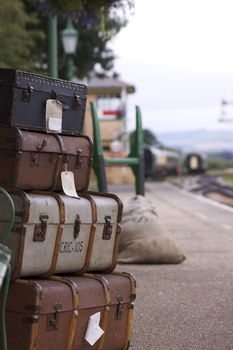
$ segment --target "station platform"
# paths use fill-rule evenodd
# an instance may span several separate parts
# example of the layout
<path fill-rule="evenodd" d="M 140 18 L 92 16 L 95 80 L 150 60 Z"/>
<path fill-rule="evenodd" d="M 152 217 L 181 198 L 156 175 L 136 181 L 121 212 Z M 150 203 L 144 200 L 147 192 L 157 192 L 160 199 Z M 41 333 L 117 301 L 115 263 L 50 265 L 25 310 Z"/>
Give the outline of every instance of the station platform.
<path fill-rule="evenodd" d="M 146 183 L 146 196 L 153 201 L 158 214 L 163 223 L 170 230 L 170 236 L 182 250 L 186 257 L 186 261 L 177 265 L 117 265 L 117 270 L 133 273 L 137 281 L 137 298 L 135 302 L 135 309 L 132 341 L 130 349 L 135 350 L 233 350 L 233 209 L 205 198 L 184 191 L 168 183 Z M 128 186 L 110 186 L 109 191 L 117 193 L 123 199 L 134 196 L 134 189 Z"/>

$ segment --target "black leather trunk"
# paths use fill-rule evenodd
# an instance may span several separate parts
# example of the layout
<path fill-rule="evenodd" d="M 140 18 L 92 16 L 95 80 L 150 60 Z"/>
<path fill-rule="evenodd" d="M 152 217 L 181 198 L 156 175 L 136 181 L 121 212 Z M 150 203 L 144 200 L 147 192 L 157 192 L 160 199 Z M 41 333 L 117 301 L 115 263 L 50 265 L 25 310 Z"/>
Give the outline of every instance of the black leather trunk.
<path fill-rule="evenodd" d="M 0 69 L 0 126 L 11 126 L 33 131 L 47 131 L 45 114 L 46 110 L 46 101 L 50 99 L 58 101 L 62 103 L 62 127 L 59 133 L 71 135 L 78 135 L 82 133 L 86 103 L 87 89 L 85 85 L 38 75 L 19 70 L 5 69 Z"/>

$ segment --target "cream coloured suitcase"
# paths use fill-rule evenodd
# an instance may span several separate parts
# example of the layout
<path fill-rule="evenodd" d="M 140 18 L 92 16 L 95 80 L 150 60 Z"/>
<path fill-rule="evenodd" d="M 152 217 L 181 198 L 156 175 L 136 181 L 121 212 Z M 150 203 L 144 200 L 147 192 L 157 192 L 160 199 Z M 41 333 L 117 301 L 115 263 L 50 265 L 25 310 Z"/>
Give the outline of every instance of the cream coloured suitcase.
<path fill-rule="evenodd" d="M 15 223 L 11 233 L 4 243 L 12 250 L 12 256 L 11 260 L 12 270 L 12 279 L 29 276 L 47 276 L 57 273 L 83 273 L 87 271 L 97 271 L 108 272 L 113 270 L 116 264 L 119 242 L 120 227 L 119 223 L 121 219 L 122 211 L 122 204 L 117 196 L 109 194 L 97 194 L 90 193 L 81 195 L 80 199 L 69 197 L 65 195 L 51 192 L 25 192 L 18 190 L 9 191 L 16 209 L 15 216 Z M 4 209 L 0 214 L 0 230 L 4 223 Z M 0 206 L 4 208 L 4 197 L 0 195 Z"/>
<path fill-rule="evenodd" d="M 118 247 L 119 247 L 120 223 L 122 216 L 122 204 L 120 200 L 116 195 L 107 193 L 86 192 L 86 193 L 79 193 L 80 199 L 74 198 L 61 194 L 53 193 L 57 198 L 58 202 L 63 203 L 64 209 L 64 222 L 63 229 L 58 256 L 54 273 L 70 273 L 75 272 L 82 273 L 86 271 L 94 272 L 92 271 L 110 272 L 114 269 L 117 261 Z M 77 236 L 75 241 L 73 237 Z"/>
<path fill-rule="evenodd" d="M 84 194 L 82 193 L 79 195 L 83 198 L 86 198 L 95 203 L 95 212 L 93 220 L 94 224 L 95 222 L 96 229 L 91 257 L 88 269 L 89 272 L 94 271 L 111 272 L 115 267 L 117 260 L 119 241 L 120 227 L 119 223 L 121 222 L 123 205 L 119 198 L 114 194 L 94 192 L 88 192 Z"/>

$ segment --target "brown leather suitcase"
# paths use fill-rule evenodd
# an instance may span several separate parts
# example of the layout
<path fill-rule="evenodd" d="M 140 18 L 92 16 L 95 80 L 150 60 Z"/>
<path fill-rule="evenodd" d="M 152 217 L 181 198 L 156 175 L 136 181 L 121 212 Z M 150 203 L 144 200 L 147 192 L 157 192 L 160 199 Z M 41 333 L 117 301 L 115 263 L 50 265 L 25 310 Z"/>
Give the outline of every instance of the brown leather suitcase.
<path fill-rule="evenodd" d="M 9 291 L 6 312 L 6 325 L 8 344 L 8 350 L 79 350 L 125 350 L 129 348 L 132 327 L 133 305 L 136 295 L 136 288 L 135 279 L 128 273 L 112 273 L 95 275 L 52 277 L 46 280 L 37 279 L 29 280 L 20 279 L 11 284 Z M 93 323 L 93 318 L 99 316 L 99 321 Z M 98 326 L 102 329 L 103 333 L 98 335 Z"/>
<path fill-rule="evenodd" d="M 32 132 L 8 127 L 0 127 L 0 162 L 1 166 L 0 179 L 0 186 L 10 187 L 25 190 L 47 190 L 62 191 L 60 176 L 61 172 L 66 168 L 74 173 L 76 191 L 84 191 L 88 189 L 92 163 L 93 144 L 92 139 L 87 136 L 72 136 Z"/>
<path fill-rule="evenodd" d="M 64 134 L 78 134 L 82 133 L 86 104 L 87 88 L 85 85 L 38 75 L 19 70 L 7 69 L 0 69 L 0 125 L 17 127 L 33 131 L 41 131 L 56 132 Z M 50 122 L 55 120 L 60 125 L 50 125 Z M 52 116 L 49 111 L 52 102 L 52 108 Z"/>

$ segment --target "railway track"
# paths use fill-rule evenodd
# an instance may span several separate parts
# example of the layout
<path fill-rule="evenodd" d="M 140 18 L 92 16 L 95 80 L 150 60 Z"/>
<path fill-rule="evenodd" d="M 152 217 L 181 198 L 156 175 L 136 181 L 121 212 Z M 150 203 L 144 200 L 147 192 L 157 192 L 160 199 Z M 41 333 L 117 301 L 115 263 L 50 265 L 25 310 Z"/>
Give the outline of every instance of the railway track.
<path fill-rule="evenodd" d="M 216 176 L 198 175 L 200 176 L 188 176 L 184 178 L 177 184 L 182 188 L 190 192 L 202 195 L 208 198 L 218 202 L 233 207 L 233 186 L 229 186 L 224 183 Z"/>

